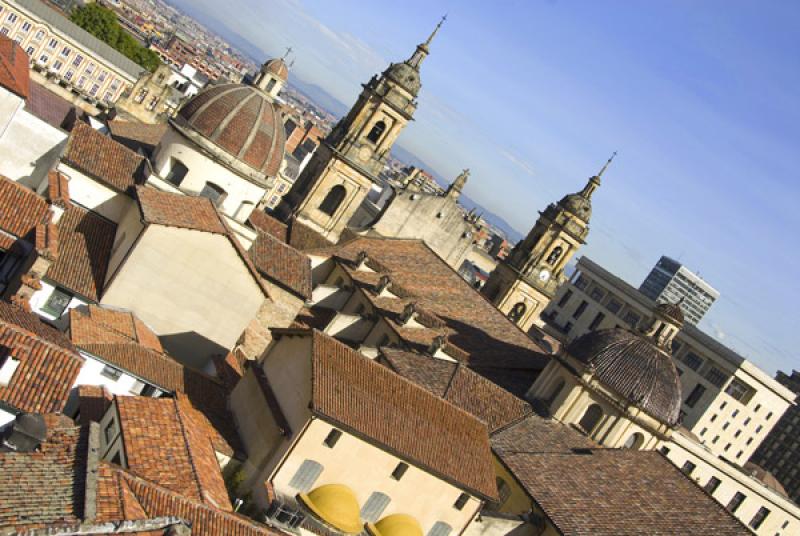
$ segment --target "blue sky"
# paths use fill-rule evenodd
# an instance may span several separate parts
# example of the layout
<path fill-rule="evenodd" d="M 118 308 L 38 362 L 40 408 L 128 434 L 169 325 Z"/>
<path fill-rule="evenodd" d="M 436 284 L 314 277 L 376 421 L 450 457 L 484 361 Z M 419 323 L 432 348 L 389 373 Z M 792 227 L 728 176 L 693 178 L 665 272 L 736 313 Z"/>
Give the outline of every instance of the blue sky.
<path fill-rule="evenodd" d="M 440 175 L 455 177 L 464 166 L 473 169 L 466 193 L 525 233 L 546 204 L 580 188 L 614 150 L 620 151 L 594 198 L 594 213 L 585 254 L 637 286 L 662 253 L 678 258 L 723 294 L 700 326 L 768 371 L 800 367 L 800 323 L 797 315 L 800 212 L 800 108 L 797 97 L 800 80 L 800 2 L 679 1 L 425 1 L 383 2 L 311 0 L 192 0 L 192 5 L 233 29 L 269 55 L 279 55 L 290 44 L 295 51 L 294 74 L 320 86 L 347 105 L 354 101 L 362 84 L 392 61 L 405 60 L 445 12 L 449 18 L 434 42 L 422 70 L 423 87 L 415 122 L 401 135 L 400 143 L 433 166 Z"/>

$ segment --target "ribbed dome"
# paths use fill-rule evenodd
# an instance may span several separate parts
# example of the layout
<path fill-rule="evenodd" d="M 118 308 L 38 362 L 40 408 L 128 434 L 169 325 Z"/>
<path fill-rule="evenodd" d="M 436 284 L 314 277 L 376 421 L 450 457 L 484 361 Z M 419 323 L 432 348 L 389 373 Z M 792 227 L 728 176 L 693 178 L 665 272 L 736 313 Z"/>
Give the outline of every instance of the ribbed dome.
<path fill-rule="evenodd" d="M 590 332 L 576 339 L 567 347 L 566 352 L 574 358 L 594 368 L 596 378 L 605 385 L 650 415 L 671 426 L 678 425 L 682 397 L 679 378 L 671 357 L 662 351 L 646 338 L 624 329 L 615 328 Z"/>
<path fill-rule="evenodd" d="M 280 79 L 285 82 L 288 80 L 288 68 L 285 62 L 280 58 L 273 58 L 264 65 L 263 69 L 273 74 Z"/>
<path fill-rule="evenodd" d="M 319 519 L 337 529 L 348 534 L 354 534 L 359 532 L 364 528 L 360 516 L 360 510 L 358 502 L 350 488 L 340 484 L 328 484 L 316 488 L 307 494 L 303 493 L 298 494 L 299 500 Z"/>
<path fill-rule="evenodd" d="M 173 123 L 195 142 L 214 153 L 217 147 L 227 153 L 226 163 L 241 172 L 253 175 L 274 176 L 278 173 L 284 153 L 285 137 L 280 111 L 266 94 L 256 87 L 239 84 L 222 84 L 203 91 L 191 99 L 182 107 Z"/>
<path fill-rule="evenodd" d="M 398 514 L 400 513 L 387 516 L 383 518 L 375 524 L 367 523 L 368 532 L 374 536 L 424 536 L 418 521 L 414 518 L 406 514 Z"/>

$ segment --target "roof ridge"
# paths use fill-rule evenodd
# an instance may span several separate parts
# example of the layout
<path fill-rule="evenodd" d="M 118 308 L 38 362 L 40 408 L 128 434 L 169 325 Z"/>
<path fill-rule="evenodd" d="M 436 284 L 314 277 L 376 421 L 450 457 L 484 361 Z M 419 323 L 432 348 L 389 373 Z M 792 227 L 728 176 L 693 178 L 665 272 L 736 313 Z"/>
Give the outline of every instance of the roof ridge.
<path fill-rule="evenodd" d="M 203 502 L 205 502 L 205 497 L 203 493 L 203 489 L 200 483 L 200 477 L 197 469 L 192 446 L 187 434 L 186 427 L 183 421 L 183 417 L 177 396 L 172 399 L 176 416 L 180 427 L 183 440 L 189 460 L 193 478 L 194 485 L 197 489 L 198 495 Z"/>

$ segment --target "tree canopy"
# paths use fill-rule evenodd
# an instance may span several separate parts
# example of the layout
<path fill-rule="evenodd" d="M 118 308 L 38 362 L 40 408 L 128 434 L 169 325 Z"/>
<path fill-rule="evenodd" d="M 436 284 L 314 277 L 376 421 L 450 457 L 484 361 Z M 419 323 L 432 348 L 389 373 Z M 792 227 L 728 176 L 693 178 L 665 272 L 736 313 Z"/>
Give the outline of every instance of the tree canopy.
<path fill-rule="evenodd" d="M 73 22 L 99 39 L 108 44 L 135 62 L 151 72 L 155 70 L 161 63 L 160 59 L 155 52 L 143 46 L 125 30 L 121 27 L 114 12 L 96 3 L 90 3 L 74 10 L 70 18 Z"/>

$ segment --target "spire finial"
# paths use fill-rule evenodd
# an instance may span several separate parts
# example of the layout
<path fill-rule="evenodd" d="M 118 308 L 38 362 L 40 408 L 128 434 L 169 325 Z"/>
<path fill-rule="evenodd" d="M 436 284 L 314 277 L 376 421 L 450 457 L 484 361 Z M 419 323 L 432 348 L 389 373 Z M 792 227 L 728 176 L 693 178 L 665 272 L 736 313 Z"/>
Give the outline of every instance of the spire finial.
<path fill-rule="evenodd" d="M 287 59 L 289 55 L 293 50 L 291 46 L 286 47 L 286 51 L 282 57 L 283 61 Z"/>
<path fill-rule="evenodd" d="M 438 31 L 442 25 L 447 19 L 447 14 L 444 14 L 428 38 L 424 43 L 426 47 L 429 46 Z"/>
<path fill-rule="evenodd" d="M 606 170 L 617 154 L 617 153 L 618 152 L 614 151 L 611 156 L 603 166 L 599 173 L 595 177 L 600 178 Z"/>

